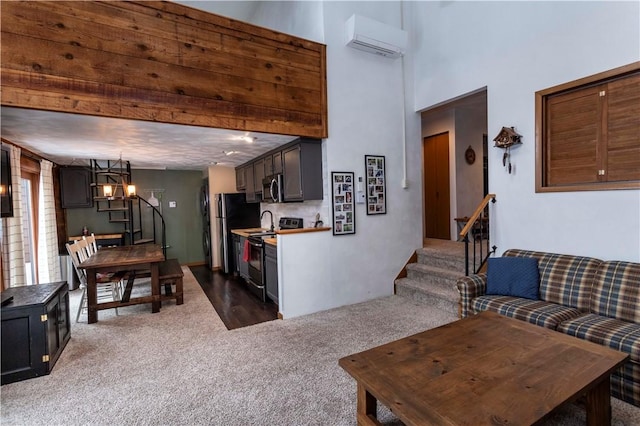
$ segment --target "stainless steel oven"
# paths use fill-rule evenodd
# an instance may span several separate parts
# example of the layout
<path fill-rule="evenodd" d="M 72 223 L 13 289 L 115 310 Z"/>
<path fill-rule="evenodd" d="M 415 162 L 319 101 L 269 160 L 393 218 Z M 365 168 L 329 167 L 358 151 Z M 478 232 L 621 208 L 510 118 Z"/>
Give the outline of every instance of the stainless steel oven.
<path fill-rule="evenodd" d="M 264 264 L 265 260 L 264 253 L 264 239 L 274 237 L 277 232 L 263 231 L 249 234 L 247 240 L 249 244 L 249 259 L 248 263 L 249 283 L 249 289 L 265 303 L 267 299 L 266 288 L 266 281 Z M 282 217 L 279 221 L 279 226 L 281 230 L 286 229 L 295 229 L 303 227 L 303 218 Z"/>
<path fill-rule="evenodd" d="M 249 275 L 249 289 L 259 298 L 264 302 L 266 301 L 265 275 L 264 264 L 264 238 L 274 237 L 275 233 L 266 232 L 262 232 L 257 234 L 250 234 L 248 238 L 249 248 L 249 259 L 248 263 Z"/>

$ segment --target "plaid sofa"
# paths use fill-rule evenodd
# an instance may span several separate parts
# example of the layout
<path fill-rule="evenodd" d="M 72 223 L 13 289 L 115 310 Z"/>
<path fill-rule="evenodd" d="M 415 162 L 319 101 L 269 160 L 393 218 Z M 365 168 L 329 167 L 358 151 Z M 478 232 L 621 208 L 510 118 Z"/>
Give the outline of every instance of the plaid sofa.
<path fill-rule="evenodd" d="M 461 278 L 456 282 L 460 296 L 460 317 L 464 317 L 488 310 L 610 347 L 630 354 L 630 359 L 611 375 L 611 391 L 613 396 L 640 407 L 640 263 L 617 261 L 604 261 L 594 258 L 514 249 L 506 251 L 502 256 L 532 257 L 537 259 L 540 278 L 539 301 L 509 296 L 486 295 L 486 273 Z"/>

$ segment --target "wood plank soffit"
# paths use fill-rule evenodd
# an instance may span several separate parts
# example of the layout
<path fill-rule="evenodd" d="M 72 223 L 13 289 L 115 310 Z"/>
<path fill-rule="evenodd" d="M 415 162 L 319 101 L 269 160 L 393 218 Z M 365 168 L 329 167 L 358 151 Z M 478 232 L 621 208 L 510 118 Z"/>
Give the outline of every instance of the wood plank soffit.
<path fill-rule="evenodd" d="M 1 2 L 2 47 L 0 75 L 2 79 L 2 105 L 141 120 L 321 138 L 327 137 L 326 49 L 324 45 L 197 10 L 170 2 Z"/>

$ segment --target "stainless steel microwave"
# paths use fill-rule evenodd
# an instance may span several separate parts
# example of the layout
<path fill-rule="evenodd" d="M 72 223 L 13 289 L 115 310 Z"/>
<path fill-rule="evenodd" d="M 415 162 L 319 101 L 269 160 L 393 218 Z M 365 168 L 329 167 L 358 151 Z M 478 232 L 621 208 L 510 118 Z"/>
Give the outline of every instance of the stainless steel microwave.
<path fill-rule="evenodd" d="M 263 179 L 263 202 L 270 203 L 279 203 L 283 202 L 283 174 L 276 174 Z"/>

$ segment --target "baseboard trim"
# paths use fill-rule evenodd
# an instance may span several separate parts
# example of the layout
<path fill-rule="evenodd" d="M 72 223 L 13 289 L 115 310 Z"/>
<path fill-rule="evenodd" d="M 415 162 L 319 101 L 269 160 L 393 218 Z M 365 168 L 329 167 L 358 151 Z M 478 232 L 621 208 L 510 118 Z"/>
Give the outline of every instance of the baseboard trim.
<path fill-rule="evenodd" d="M 185 266 L 189 267 L 194 266 L 202 266 L 206 264 L 206 262 L 202 261 L 198 261 L 200 262 L 193 262 L 181 263 L 181 266 Z"/>

